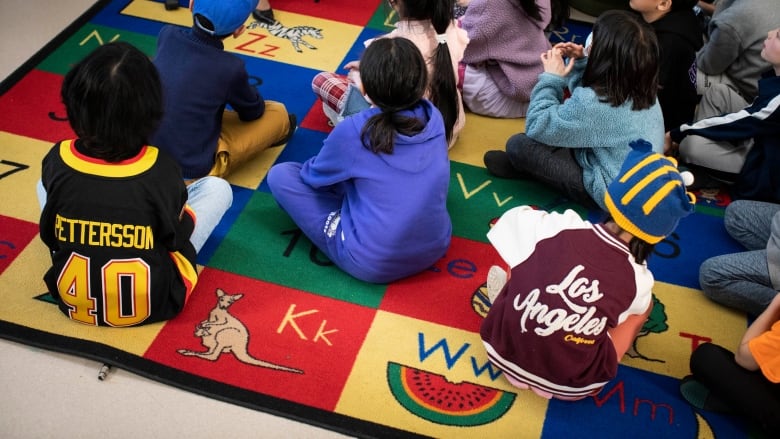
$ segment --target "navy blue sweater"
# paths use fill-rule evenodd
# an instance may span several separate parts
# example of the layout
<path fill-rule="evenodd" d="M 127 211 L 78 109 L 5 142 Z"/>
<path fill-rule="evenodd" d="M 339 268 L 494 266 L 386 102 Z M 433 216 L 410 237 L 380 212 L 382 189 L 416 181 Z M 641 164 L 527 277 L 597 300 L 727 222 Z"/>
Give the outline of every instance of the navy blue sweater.
<path fill-rule="evenodd" d="M 184 179 L 200 178 L 208 174 L 214 163 L 214 158 L 221 129 L 222 113 L 228 103 L 238 114 L 240 119 L 245 121 L 254 120 L 262 116 L 265 110 L 265 102 L 255 87 L 249 84 L 249 77 L 242 59 L 225 51 L 222 41 L 196 28 L 187 29 L 170 25 L 162 28 L 158 37 L 157 52 L 154 62 L 159 72 L 162 83 L 164 102 L 164 116 L 150 143 L 172 155 L 181 167 Z"/>

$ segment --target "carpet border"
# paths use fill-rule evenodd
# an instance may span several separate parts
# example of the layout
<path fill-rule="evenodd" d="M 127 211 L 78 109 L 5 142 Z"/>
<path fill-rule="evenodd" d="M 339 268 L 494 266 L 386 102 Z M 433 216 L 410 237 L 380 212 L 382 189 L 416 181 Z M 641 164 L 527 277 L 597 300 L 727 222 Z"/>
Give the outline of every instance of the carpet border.
<path fill-rule="evenodd" d="M 106 6 L 114 0 L 98 0 L 94 4 L 60 32 L 0 83 L 0 95 L 4 94 L 8 91 L 39 64 L 67 39 L 77 32 L 76 31 L 86 24 Z"/>
<path fill-rule="evenodd" d="M 427 436 L 348 416 L 233 386 L 176 369 L 104 344 L 51 333 L 20 325 L 0 319 L 0 338 L 26 345 L 102 362 L 152 380 L 202 396 L 292 420 L 347 435 L 355 435 L 361 438 L 426 438 Z"/>

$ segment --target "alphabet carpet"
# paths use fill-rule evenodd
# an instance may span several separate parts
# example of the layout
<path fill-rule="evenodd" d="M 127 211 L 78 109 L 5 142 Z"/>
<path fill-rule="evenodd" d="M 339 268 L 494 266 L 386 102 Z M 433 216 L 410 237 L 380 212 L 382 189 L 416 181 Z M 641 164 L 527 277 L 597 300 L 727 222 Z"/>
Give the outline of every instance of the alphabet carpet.
<path fill-rule="evenodd" d="M 491 222 L 511 207 L 528 204 L 547 210 L 573 209 L 593 222 L 601 218 L 535 182 L 491 178 L 481 163 L 484 150 L 502 148 L 509 135 L 525 130 L 523 119 L 499 120 L 468 114 L 465 131 L 452 150 L 448 206 L 453 222 L 453 242 L 445 257 L 421 274 L 386 285 L 365 284 L 344 274 L 313 247 L 271 197 L 263 178 L 274 162 L 303 161 L 316 153 L 330 129 L 309 84 L 317 71 L 341 71 L 347 61 L 359 58 L 365 40 L 390 31 L 394 16 L 381 0 L 273 0 L 279 26 L 265 27 L 248 18 L 248 30 L 238 39 L 226 39 L 226 49 L 243 58 L 253 80 L 267 99 L 281 101 L 298 117 L 300 127 L 286 147 L 269 149 L 230 177 L 235 203 L 199 255 L 200 280 L 183 313 L 169 322 L 128 329 L 90 327 L 70 322 L 56 309 L 41 279 L 49 264 L 47 250 L 38 237 L 39 210 L 34 187 L 40 176 L 41 159 L 55 141 L 73 138 L 58 94 L 62 79 L 71 65 L 100 44 L 116 40 L 128 41 L 153 56 L 157 34 L 163 24 L 191 25 L 188 8 L 166 11 L 162 2 L 145 0 L 103 0 L 0 85 L 0 287 L 0 337 L 103 361 L 138 374 L 204 395 L 360 437 L 488 437 L 557 438 L 569 436 L 611 438 L 675 438 L 750 437 L 750 428 L 736 418 L 693 410 L 678 394 L 679 379 L 687 374 L 690 351 L 699 343 L 710 341 L 735 349 L 747 323 L 746 316 L 709 302 L 698 289 L 697 268 L 706 257 L 740 250 L 723 229 L 722 213 L 729 197 L 717 192 L 700 193 L 696 213 L 684 219 L 675 233 L 657 246 L 649 264 L 656 277 L 654 312 L 619 369 L 618 377 L 598 395 L 573 403 L 546 400 L 515 388 L 488 361 L 477 331 L 489 305 L 485 292 L 486 271 L 500 260 L 486 238 Z M 584 41 L 590 25 L 573 21 L 551 34 L 551 41 Z M 220 331 L 199 324 L 214 312 L 226 323 Z"/>

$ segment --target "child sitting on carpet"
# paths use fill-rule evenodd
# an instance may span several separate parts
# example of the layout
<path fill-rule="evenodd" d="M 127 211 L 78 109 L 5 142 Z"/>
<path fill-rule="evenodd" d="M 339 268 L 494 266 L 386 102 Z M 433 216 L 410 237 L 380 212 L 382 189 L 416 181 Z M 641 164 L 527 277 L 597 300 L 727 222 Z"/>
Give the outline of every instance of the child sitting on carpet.
<path fill-rule="evenodd" d="M 454 144 L 465 123 L 465 113 L 461 104 L 461 95 L 457 88 L 458 76 L 458 66 L 468 42 L 467 32 L 458 27 L 453 17 L 454 0 L 388 0 L 398 15 L 396 29 L 384 37 L 404 37 L 414 42 L 426 60 L 430 82 L 426 90 L 425 97 L 431 101 L 442 114 L 447 138 L 450 146 Z M 359 62 L 353 61 L 344 66 L 349 72 L 347 76 L 324 72 L 317 74 L 312 81 L 313 92 L 323 100 L 323 109 L 334 125 L 353 112 L 347 104 L 351 95 L 350 89 L 360 88 Z M 368 45 L 377 40 L 368 40 L 364 44 Z"/>
<path fill-rule="evenodd" d="M 721 346 L 710 343 L 699 344 L 690 357 L 690 369 L 693 374 L 683 378 L 680 384 L 680 391 L 685 399 L 696 408 L 705 410 L 738 414 L 755 423 L 770 437 L 776 437 L 780 429 L 780 295 L 776 295 L 769 305 L 747 329 L 735 354 Z"/>
<path fill-rule="evenodd" d="M 519 118 L 525 116 L 529 104 L 531 92 L 543 70 L 543 65 L 538 55 L 551 47 L 546 31 L 554 15 L 561 14 L 556 10 L 569 8 L 559 0 L 471 0 L 460 24 L 467 32 L 470 40 L 463 57 L 464 68 L 462 92 L 464 105 L 473 113 L 500 118 Z"/>
<path fill-rule="evenodd" d="M 659 43 L 660 55 L 659 87 L 658 98 L 663 114 L 665 130 L 691 122 L 699 99 L 696 88 L 695 67 L 696 52 L 702 47 L 703 39 L 698 20 L 693 10 L 696 0 L 630 0 L 629 5 L 633 10 L 639 12 L 642 17 L 654 30 Z"/>
<path fill-rule="evenodd" d="M 488 233 L 488 238 L 510 268 L 506 271 L 495 265 L 488 273 L 488 293 L 492 305 L 479 331 L 490 361 L 503 371 L 510 383 L 548 398 L 575 400 L 596 394 L 616 375 L 618 363 L 631 345 L 652 310 L 653 277 L 645 262 L 655 244 L 674 231 L 679 220 L 694 211 L 695 197 L 684 189 L 692 176 L 679 174 L 673 159 L 651 152 L 648 141 L 635 142 L 617 177 L 608 187 L 604 201 L 612 218 L 596 225 L 584 220 L 573 210 L 559 213 L 534 210 L 528 206 L 514 208 L 504 214 Z"/>
<path fill-rule="evenodd" d="M 696 61 L 697 89 L 699 95 L 703 95 L 712 84 L 721 84 L 731 87 L 749 103 L 757 96 L 757 83 L 768 66 L 760 55 L 763 45 L 764 36 L 780 22 L 780 11 L 777 0 L 717 0 L 708 24 L 704 44 L 698 52 Z"/>
<path fill-rule="evenodd" d="M 423 98 L 427 83 L 427 66 L 419 50 L 409 39 L 388 37 L 375 40 L 366 50 L 361 59 L 362 87 L 375 106 L 347 118 L 333 129 L 317 155 L 304 163 L 288 162 L 272 166 L 267 177 L 267 183 L 273 196 L 308 238 L 339 267 L 354 277 L 368 282 L 386 283 L 417 273 L 430 267 L 445 254 L 450 242 L 452 227 L 446 204 L 450 171 L 445 130 L 441 114 L 431 102 Z"/>
<path fill-rule="evenodd" d="M 193 15 L 193 27 L 186 29 L 172 25 L 163 26 L 158 36 L 157 51 L 154 61 L 162 80 L 165 109 L 159 128 L 152 138 L 152 144 L 171 154 L 181 167 L 184 178 L 190 180 L 210 175 L 224 177 L 251 158 L 267 148 L 287 143 L 296 128 L 296 115 L 289 114 L 282 103 L 264 100 L 254 85 L 249 82 L 249 77 L 242 59 L 224 51 L 223 40 L 232 35 L 235 39 L 244 31 L 244 23 L 257 5 L 257 0 L 191 0 L 190 5 Z M 233 110 L 225 110 L 228 103 Z"/>
<path fill-rule="evenodd" d="M 658 80 L 658 46 L 656 37 L 651 28 L 633 13 L 620 10 L 610 10 L 600 15 L 594 24 L 591 42 L 584 47 L 571 42 L 561 43 L 541 55 L 544 70 L 532 92 L 524 133 L 516 134 L 507 140 L 505 151 L 487 151 L 484 157 L 485 166 L 491 174 L 504 178 L 534 178 L 563 193 L 571 200 L 589 207 L 607 208 L 603 203 L 606 187 L 615 178 L 629 150 L 629 143 L 640 138 L 650 142 L 656 152 L 661 152 L 664 144 L 663 116 L 657 100 Z M 567 87 L 571 92 L 571 97 L 564 99 Z"/>
<path fill-rule="evenodd" d="M 768 67 L 763 73 L 758 83 L 758 95 L 749 103 L 732 88 L 724 84 L 713 84 L 706 90 L 696 111 L 696 122 L 675 127 L 666 133 L 666 150 L 671 154 L 678 153 L 681 161 L 699 169 L 701 177 L 710 177 L 715 186 L 724 186 L 733 182 L 731 197 L 737 199 L 749 199 L 780 203 L 780 184 L 777 178 L 777 171 L 780 166 L 780 28 L 775 28 L 766 34 L 760 54 L 761 59 L 768 63 Z"/>
<path fill-rule="evenodd" d="M 740 310 L 754 316 L 759 315 L 777 294 L 780 289 L 780 204 L 748 200 L 734 200 L 726 207 L 723 218 L 725 229 L 731 237 L 745 247 L 745 251 L 714 256 L 709 258 L 702 263 L 699 270 L 699 281 L 702 292 L 710 299 L 723 305 Z"/>
<path fill-rule="evenodd" d="M 50 293 L 63 313 L 73 320 L 84 324 L 127 327 L 170 319 L 181 311 L 197 281 L 196 254 L 229 205 L 224 203 L 224 193 L 231 194 L 229 184 L 215 177 L 205 178 L 197 183 L 202 186 L 201 198 L 190 200 L 178 166 L 168 155 L 146 142 L 162 115 L 161 87 L 156 69 L 145 53 L 124 42 L 113 42 L 99 47 L 71 69 L 65 76 L 61 92 L 70 124 L 79 138 L 58 143 L 44 156 L 38 193 L 41 204 L 40 237 L 49 249 L 53 264 L 44 277 Z"/>

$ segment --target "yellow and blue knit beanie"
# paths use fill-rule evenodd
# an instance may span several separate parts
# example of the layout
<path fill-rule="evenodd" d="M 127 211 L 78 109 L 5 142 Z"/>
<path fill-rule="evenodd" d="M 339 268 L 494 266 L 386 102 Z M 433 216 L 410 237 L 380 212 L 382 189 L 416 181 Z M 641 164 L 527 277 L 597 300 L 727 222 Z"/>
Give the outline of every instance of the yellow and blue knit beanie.
<path fill-rule="evenodd" d="M 693 212 L 696 200 L 694 195 L 686 191 L 686 186 L 692 184 L 693 178 L 689 172 L 680 173 L 675 159 L 652 152 L 650 143 L 641 139 L 631 143 L 631 150 L 624 162 L 617 178 L 608 186 L 605 198 L 605 204 L 614 221 L 624 230 L 650 244 L 655 244 L 674 231 L 680 219 Z"/>
<path fill-rule="evenodd" d="M 195 23 L 199 28 L 212 35 L 219 36 L 225 36 L 231 34 L 244 24 L 248 17 L 257 6 L 258 0 L 194 0 L 192 12 L 195 15 L 201 15 L 209 20 L 213 26 L 213 29 L 208 29 L 196 19 Z"/>

